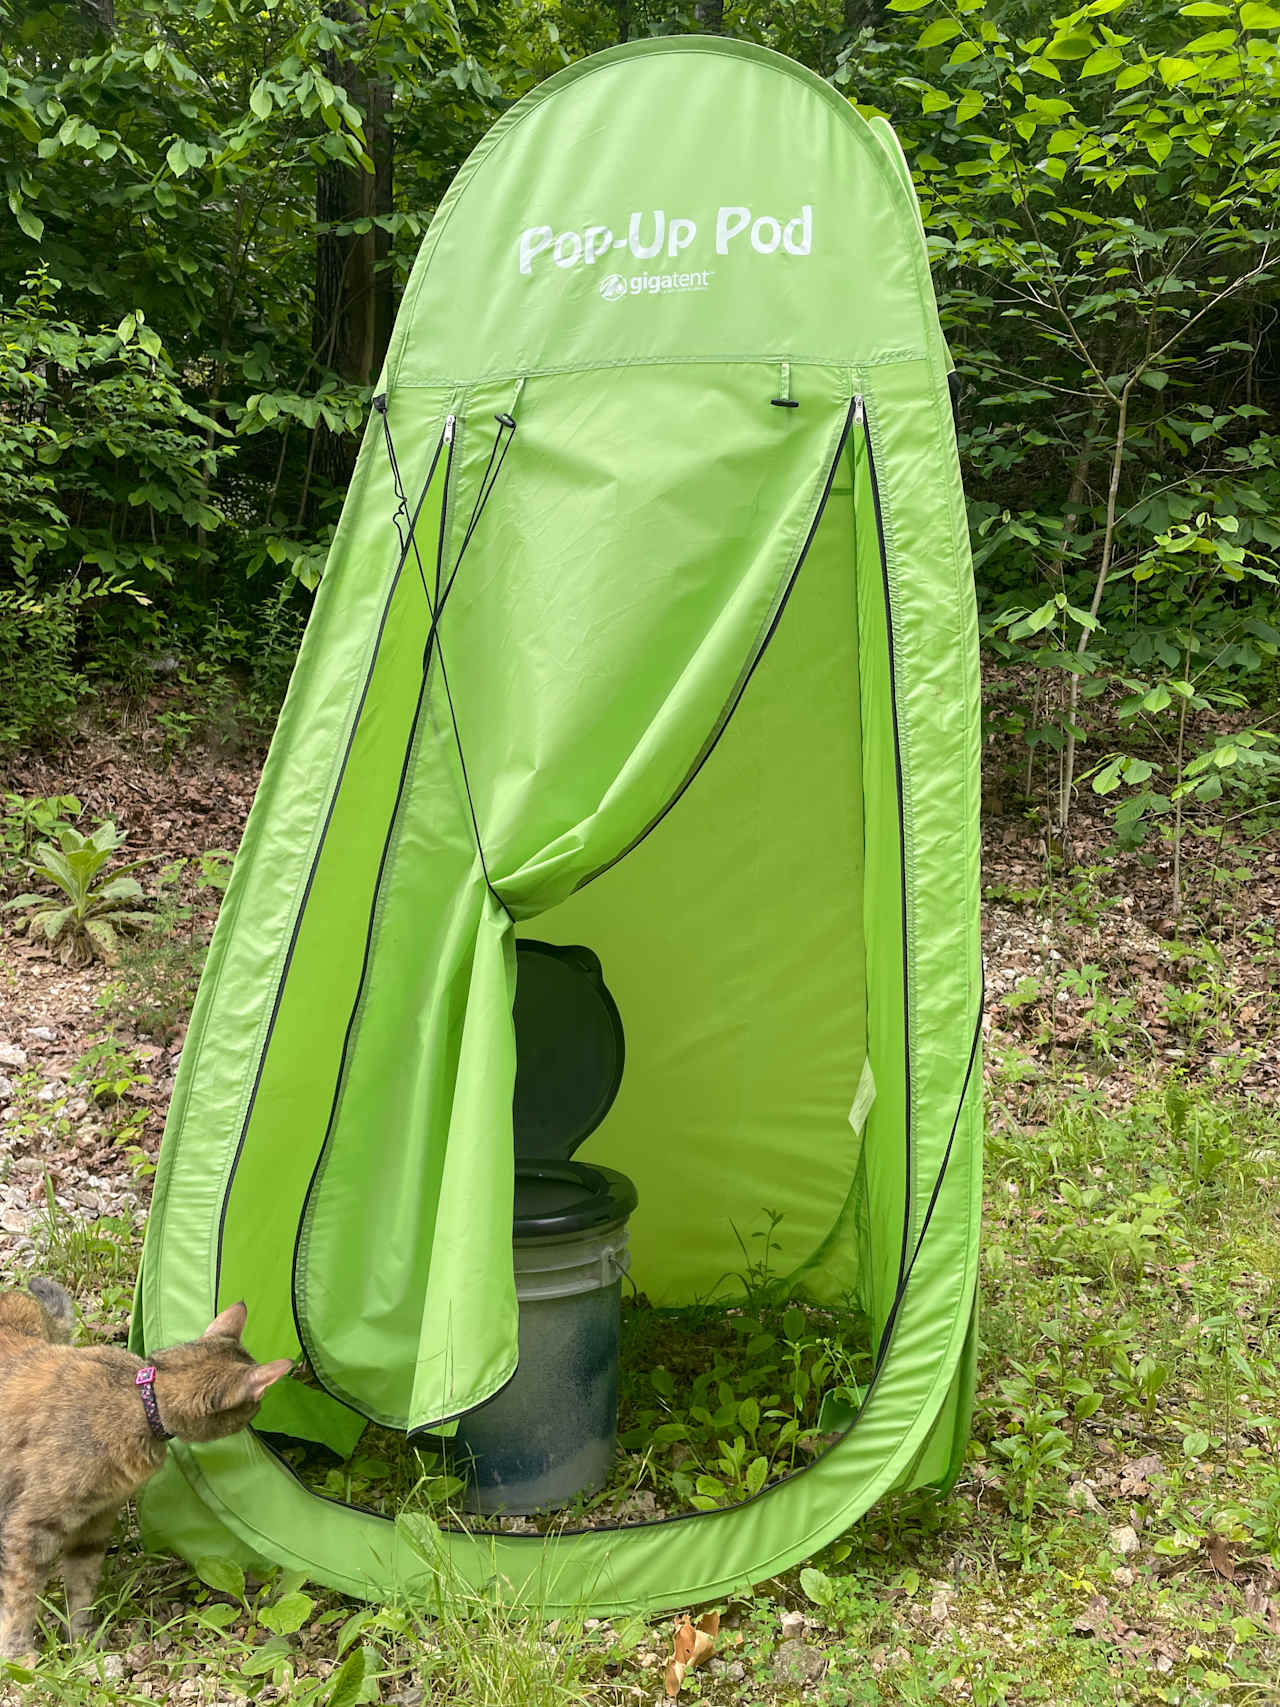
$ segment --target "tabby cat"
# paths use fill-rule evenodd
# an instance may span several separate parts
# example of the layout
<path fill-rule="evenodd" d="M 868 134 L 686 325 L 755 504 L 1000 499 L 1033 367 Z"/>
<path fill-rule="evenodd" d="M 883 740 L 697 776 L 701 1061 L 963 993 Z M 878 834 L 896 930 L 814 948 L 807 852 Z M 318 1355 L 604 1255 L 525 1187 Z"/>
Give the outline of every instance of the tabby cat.
<path fill-rule="evenodd" d="M 268 1387 L 292 1367 L 288 1359 L 258 1365 L 240 1343 L 247 1313 L 244 1303 L 233 1304 L 216 1316 L 199 1339 L 155 1353 L 149 1365 L 122 1348 L 73 1348 L 69 1343 L 74 1319 L 71 1301 L 60 1285 L 33 1278 L 28 1291 L 0 1292 L 0 1659 L 31 1659 L 39 1594 L 60 1562 L 72 1635 L 84 1635 L 93 1627 L 92 1607 L 108 1539 L 120 1509 L 162 1464 L 170 1437 L 198 1443 L 230 1435 L 251 1422 Z"/>

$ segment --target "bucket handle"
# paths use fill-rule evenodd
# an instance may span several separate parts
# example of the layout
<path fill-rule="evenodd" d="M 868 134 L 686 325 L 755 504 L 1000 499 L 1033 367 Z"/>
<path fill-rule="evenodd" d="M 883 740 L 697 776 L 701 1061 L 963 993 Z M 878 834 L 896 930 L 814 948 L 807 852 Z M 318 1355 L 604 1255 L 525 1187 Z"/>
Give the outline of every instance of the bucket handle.
<path fill-rule="evenodd" d="M 619 1247 L 605 1246 L 600 1253 L 600 1269 L 602 1290 L 620 1280 L 628 1273 L 630 1264 L 630 1254 L 625 1243 Z"/>

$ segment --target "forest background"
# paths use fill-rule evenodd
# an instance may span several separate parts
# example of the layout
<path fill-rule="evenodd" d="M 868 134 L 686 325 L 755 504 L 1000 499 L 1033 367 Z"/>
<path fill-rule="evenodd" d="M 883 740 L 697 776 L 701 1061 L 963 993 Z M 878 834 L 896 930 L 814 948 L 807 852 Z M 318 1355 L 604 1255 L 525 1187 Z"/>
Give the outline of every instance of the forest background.
<path fill-rule="evenodd" d="M 1067 845 L 1081 786 L 1108 796 L 1120 840 L 1173 842 L 1172 909 L 1181 906 L 1186 835 L 1268 826 L 1275 797 L 1280 509 L 1276 239 L 1280 152 L 1276 9 L 1268 4 L 1099 0 L 1063 14 L 1042 0 L 794 0 L 736 6 L 639 0 L 401 0 L 396 4 L 295 0 L 84 0 L 52 5 L 0 3 L 0 744 L 56 743 L 89 695 L 116 704 L 172 682 L 175 739 L 235 720 L 259 738 L 270 730 L 334 526 L 397 304 L 422 235 L 453 174 L 488 125 L 531 86 L 581 55 L 644 35 L 717 30 L 791 54 L 899 129 L 920 193 L 944 323 L 959 371 L 959 426 L 985 649 L 1006 689 L 988 700 L 1006 766 L 995 786 Z"/>

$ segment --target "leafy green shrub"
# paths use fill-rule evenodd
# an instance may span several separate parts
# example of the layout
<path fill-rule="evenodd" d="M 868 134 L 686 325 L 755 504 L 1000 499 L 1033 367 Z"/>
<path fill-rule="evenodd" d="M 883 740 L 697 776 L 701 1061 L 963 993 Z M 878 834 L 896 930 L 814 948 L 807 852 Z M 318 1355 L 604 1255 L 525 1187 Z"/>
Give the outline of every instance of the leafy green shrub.
<path fill-rule="evenodd" d="M 145 900 L 141 886 L 130 873 L 146 862 L 138 861 L 119 867 L 104 880 L 103 872 L 126 839 L 108 819 L 87 837 L 71 827 L 60 832 L 59 845 L 48 842 L 37 845 L 34 859 L 27 862 L 30 873 L 45 880 L 59 895 L 27 892 L 6 903 L 6 909 L 23 909 L 27 914 L 18 927 L 43 936 L 51 948 L 58 948 L 62 963 L 74 966 L 85 965 L 97 955 L 110 960 L 118 951 L 120 930 L 136 930 L 151 922 L 151 914 L 138 905 Z"/>
<path fill-rule="evenodd" d="M 538 1513 L 531 1521 L 542 1530 L 597 1515 L 623 1523 L 692 1510 L 707 1511 L 740 1503 L 812 1462 L 850 1425 L 864 1397 L 872 1366 L 868 1324 L 861 1314 L 801 1305 L 656 1309 L 640 1302 L 622 1312 L 618 1452 L 610 1479 L 599 1492 L 579 1498 L 562 1511 Z M 299 1444 L 286 1449 L 290 1462 L 309 1485 L 334 1498 L 393 1513 L 415 1508 L 430 1513 L 454 1505 L 461 1490 L 458 1458 L 443 1447 L 419 1449 L 394 1432 L 371 1426 L 346 1464 Z M 501 1529 L 508 1519 L 467 1516 L 468 1527 Z"/>
<path fill-rule="evenodd" d="M 29 569 L 16 570 L 17 585 L 0 589 L 0 747 L 55 744 L 66 732 L 80 696 L 84 681 L 74 666 L 77 613 L 80 601 L 73 588 L 63 587 L 48 591 L 39 590 Z"/>
<path fill-rule="evenodd" d="M 6 792 L 0 799 L 0 874 L 7 866 L 21 866 L 36 840 L 55 838 L 65 829 L 72 827 L 71 821 L 84 809 L 79 799 L 71 794 L 52 797 L 26 797 L 16 792 Z"/>
<path fill-rule="evenodd" d="M 627 1453 L 643 1454 L 643 1463 L 624 1466 L 637 1485 L 649 1479 L 659 1496 L 687 1509 L 710 1510 L 748 1498 L 812 1459 L 829 1435 L 849 1425 L 871 1369 L 862 1324 L 793 1304 L 782 1310 L 626 1310 L 623 1319 L 619 1446 Z"/>
<path fill-rule="evenodd" d="M 56 314 L 60 283 L 43 268 L 27 275 L 14 300 L 0 313 L 0 562 L 9 565 L 14 584 L 0 591 L 0 743 L 51 742 L 63 734 L 86 685 L 78 666 L 78 645 L 88 618 L 108 603 L 148 606 L 154 594 L 182 575 L 213 561 L 207 539 L 224 517 L 209 501 L 207 484 L 218 465 L 223 428 L 188 404 L 160 341 L 139 310 L 127 314 L 115 329 L 85 326 Z"/>
<path fill-rule="evenodd" d="M 146 597 L 213 559 L 207 538 L 225 519 L 208 501 L 208 482 L 218 466 L 224 429 L 188 404 L 159 337 L 135 309 L 114 328 L 86 326 L 56 314 L 60 282 L 41 269 L 29 274 L 0 322 L 0 552 L 50 586 L 98 575 L 97 594 Z"/>

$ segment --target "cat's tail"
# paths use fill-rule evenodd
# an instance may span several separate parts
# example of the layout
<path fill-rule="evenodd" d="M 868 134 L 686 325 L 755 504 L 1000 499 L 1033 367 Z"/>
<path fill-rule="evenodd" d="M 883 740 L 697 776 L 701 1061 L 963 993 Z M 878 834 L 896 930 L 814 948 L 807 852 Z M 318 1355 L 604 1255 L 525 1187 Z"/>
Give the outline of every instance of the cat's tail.
<path fill-rule="evenodd" d="M 44 1277 L 34 1277 L 28 1283 L 28 1290 L 40 1305 L 45 1319 L 46 1337 L 53 1343 L 68 1344 L 71 1340 L 75 1323 L 73 1303 L 68 1293 L 59 1283 Z"/>

